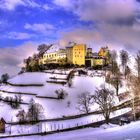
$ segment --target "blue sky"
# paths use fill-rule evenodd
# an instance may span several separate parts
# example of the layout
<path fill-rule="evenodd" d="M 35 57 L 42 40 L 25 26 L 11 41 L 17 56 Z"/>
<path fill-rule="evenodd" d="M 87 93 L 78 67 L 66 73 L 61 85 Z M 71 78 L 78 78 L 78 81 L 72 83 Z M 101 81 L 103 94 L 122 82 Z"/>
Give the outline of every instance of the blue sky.
<path fill-rule="evenodd" d="M 0 0 L 0 51 L 3 52 L 0 57 L 0 73 L 7 72 L 15 73 L 19 70 L 23 60 L 25 58 L 29 55 L 31 55 L 35 52 L 38 45 L 42 43 L 58 43 L 63 46 L 67 45 L 68 41 L 73 41 L 79 43 L 85 43 L 89 46 L 93 48 L 93 50 L 97 51 L 99 47 L 107 45 L 112 49 L 119 49 L 124 48 L 131 52 L 138 50 L 140 45 L 139 41 L 140 35 L 140 1 L 138 0 L 77 0 Z"/>
<path fill-rule="evenodd" d="M 14 47 L 28 41 L 33 41 L 42 43 L 43 42 L 47 42 L 45 43 L 52 42 L 57 42 L 60 38 L 61 31 L 62 32 L 66 32 L 70 31 L 75 28 L 80 28 L 80 27 L 84 28 L 84 25 L 87 29 L 89 27 L 90 29 L 90 21 L 83 21 L 79 20 L 78 16 L 70 11 L 65 10 L 64 8 L 55 4 L 55 1 L 41 0 L 34 1 L 32 0 L 1 0 L 6 3 L 8 3 L 5 7 L 1 2 L 1 6 L 0 13 L 1 13 L 0 26 L 1 35 L 0 42 L 0 47 Z M 9 1 L 15 1 L 15 3 L 13 2 L 9 3 L 7 2 Z M 21 1 L 25 3 L 17 3 Z M 8 4 L 12 4 L 10 5 L 8 7 Z"/>
<path fill-rule="evenodd" d="M 67 12 L 63 9 L 58 7 L 50 2 L 49 2 L 45 0 L 41 0 L 37 2 L 39 3 L 34 3 L 34 1 L 29 1 L 31 2 L 30 6 L 27 2 L 27 5 L 22 4 L 20 5 L 15 5 L 10 7 L 10 6 L 6 8 L 0 9 L 1 16 L 0 25 L 1 37 L 0 42 L 0 47 L 5 47 L 9 46 L 10 47 L 14 47 L 27 41 L 34 41 L 41 42 L 45 41 L 50 42 L 55 42 L 59 37 L 58 33 L 62 30 L 66 30 L 73 27 L 81 24 L 76 18 L 76 16 L 69 12 Z"/>

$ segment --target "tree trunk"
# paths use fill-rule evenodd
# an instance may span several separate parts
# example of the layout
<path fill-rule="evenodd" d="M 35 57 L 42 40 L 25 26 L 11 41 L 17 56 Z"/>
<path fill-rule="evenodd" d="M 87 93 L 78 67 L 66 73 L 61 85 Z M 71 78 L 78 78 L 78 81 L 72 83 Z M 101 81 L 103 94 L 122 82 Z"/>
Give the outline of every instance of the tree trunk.
<path fill-rule="evenodd" d="M 106 124 L 109 124 L 109 120 L 110 120 L 108 115 L 106 115 L 105 120 Z"/>
<path fill-rule="evenodd" d="M 135 101 L 133 97 L 132 102 L 132 109 L 133 113 L 132 111 L 133 115 L 133 120 L 136 121 L 136 117 L 135 106 Z"/>
<path fill-rule="evenodd" d="M 119 88 L 117 85 L 116 90 L 116 94 L 118 97 Z"/>

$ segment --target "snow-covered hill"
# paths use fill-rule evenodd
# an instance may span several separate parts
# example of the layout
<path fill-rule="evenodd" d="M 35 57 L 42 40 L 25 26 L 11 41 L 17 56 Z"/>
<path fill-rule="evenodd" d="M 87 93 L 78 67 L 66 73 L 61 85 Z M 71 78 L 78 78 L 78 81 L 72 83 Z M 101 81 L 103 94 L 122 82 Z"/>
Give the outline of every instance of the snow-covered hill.
<path fill-rule="evenodd" d="M 13 97 L 17 95 L 21 94 L 23 102 L 27 104 L 23 104 L 17 109 L 13 109 L 8 105 L 4 102 L 0 102 L 0 110 L 2 110 L 0 113 L 0 117 L 2 117 L 8 122 L 16 122 L 19 120 L 16 116 L 19 110 L 24 109 L 26 113 L 28 108 L 28 102 L 33 98 L 37 104 L 38 103 L 42 105 L 44 109 L 44 119 L 54 119 L 61 118 L 61 120 L 52 120 L 45 122 L 41 123 L 41 122 L 37 125 L 30 126 L 26 125 L 21 126 L 17 125 L 13 126 L 11 130 L 7 127 L 5 135 L 9 135 L 9 130 L 13 134 L 19 134 L 34 133 L 39 130 L 35 127 L 41 126 L 41 132 L 57 130 L 61 126 L 63 129 L 68 128 L 73 128 L 78 125 L 81 126 L 104 120 L 103 114 L 94 114 L 63 120 L 62 118 L 70 116 L 80 115 L 84 112 L 80 112 L 77 108 L 78 104 L 78 95 L 85 92 L 89 92 L 93 96 L 95 92 L 95 89 L 100 87 L 100 86 L 105 83 L 104 71 L 92 71 L 88 70 L 86 75 L 79 75 L 76 71 L 72 80 L 72 85 L 73 86 L 69 87 L 67 82 L 67 78 L 71 70 L 65 71 L 55 70 L 53 71 L 38 72 L 30 73 L 24 73 L 16 76 L 8 80 L 8 84 L 2 84 L 0 87 L 0 93 L 1 97 Z M 111 118 L 127 113 L 132 109 L 126 108 L 123 110 L 118 110 L 111 113 Z M 62 89 L 68 94 L 64 99 L 58 99 L 55 91 Z M 95 103 L 90 106 L 92 112 L 100 109 Z M 114 100 L 117 106 L 119 104 L 118 97 L 115 95 Z M 66 84 L 59 84 L 55 81 L 66 81 Z M 111 88 L 114 92 L 116 90 L 110 85 L 106 83 L 106 86 Z M 120 91 L 121 92 L 126 89 L 124 84 Z M 24 131 L 23 127 L 27 127 L 27 131 Z M 49 82 L 51 80 L 55 83 Z M 92 129 L 89 129 L 89 133 L 90 131 Z M 84 131 L 88 131 L 87 129 Z"/>
<path fill-rule="evenodd" d="M 28 103 L 33 97 L 35 101 L 35 102 L 40 104 L 43 106 L 44 110 L 44 117 L 47 119 L 59 118 L 63 118 L 65 116 L 77 115 L 82 113 L 77 109 L 78 95 L 84 92 L 89 92 L 92 96 L 94 93 L 96 88 L 102 86 L 100 85 L 104 84 L 105 79 L 103 75 L 103 71 L 88 71 L 88 75 L 83 75 L 79 76 L 76 72 L 74 77 L 72 80 L 72 85 L 70 88 L 67 83 L 65 85 L 53 83 L 49 83 L 46 81 L 51 80 L 53 80 L 51 78 L 65 79 L 66 79 L 68 74 L 69 74 L 70 70 L 66 71 L 61 71 L 56 70 L 58 71 L 46 71 L 47 73 L 42 72 L 26 73 L 21 74 L 14 77 L 10 79 L 9 80 L 8 82 L 16 85 L 8 85 L 10 84 L 0 86 L 0 93 L 2 97 L 13 96 L 21 94 L 23 101 L 23 102 Z M 0 107 L 0 110 L 3 109 L 3 113 L 0 113 L 0 117 L 4 117 L 6 121 L 17 121 L 17 119 L 16 115 L 19 109 L 23 109 L 27 112 L 28 105 L 23 105 L 17 110 L 14 110 L 7 105 L 3 105 L 7 103 L 2 103 Z M 66 98 L 62 100 L 54 99 L 58 97 L 57 96 L 55 92 L 55 91 L 61 89 L 63 89 L 67 94 Z M 96 104 L 92 104 L 94 105 L 91 105 L 91 111 L 95 111 L 98 110 L 98 106 Z M 43 84 L 43 86 L 25 86 L 28 85 L 37 84 Z M 116 96 L 114 99 L 117 105 L 118 101 L 117 97 Z M 45 98 L 47 97 L 55 98 L 53 99 Z M 24 85 L 24 86 L 19 86 L 19 84 Z M 123 86 L 122 89 L 126 89 Z M 9 114 L 10 115 L 5 115 L 5 114 Z"/>
<path fill-rule="evenodd" d="M 43 84 L 43 86 L 20 86 L 6 85 L 2 85 L 0 86 L 0 90 L 4 90 L 6 92 L 0 92 L 2 97 L 11 96 L 15 96 L 17 92 L 20 92 L 22 96 L 23 102 L 29 103 L 30 99 L 34 98 L 36 102 L 40 103 L 43 106 L 44 110 L 45 118 L 55 118 L 64 116 L 80 114 L 79 110 L 76 108 L 78 100 L 78 95 L 84 92 L 90 92 L 91 94 L 95 94 L 94 93 L 95 88 L 100 86 L 100 85 L 104 83 L 104 77 L 91 76 L 92 72 L 88 72 L 90 76 L 75 76 L 72 81 L 72 87 L 69 87 L 66 83 L 66 85 L 57 84 L 53 83 L 47 83 L 48 79 L 49 81 L 51 77 L 66 79 L 67 75 L 68 72 L 64 72 L 66 73 L 66 76 L 63 72 L 63 74 L 46 73 L 37 72 L 33 73 L 24 73 L 20 75 L 18 75 L 10 79 L 8 82 L 16 85 L 23 84 L 21 85 L 39 84 Z M 61 89 L 65 90 L 68 95 L 64 100 L 52 99 L 40 98 L 37 96 L 48 97 L 53 97 L 57 98 L 55 91 L 59 89 Z M 96 105 L 92 105 L 94 106 L 91 106 L 91 111 L 95 110 L 97 108 Z M 9 122 L 13 116 L 10 116 L 7 118 Z M 70 102 L 70 106 L 68 108 L 68 102 Z M 29 95 L 25 93 L 33 94 L 34 95 Z M 25 106 L 25 110 L 27 105 L 22 105 Z M 59 73 L 58 71 L 54 73 Z M 13 92 L 12 94 L 8 92 Z"/>

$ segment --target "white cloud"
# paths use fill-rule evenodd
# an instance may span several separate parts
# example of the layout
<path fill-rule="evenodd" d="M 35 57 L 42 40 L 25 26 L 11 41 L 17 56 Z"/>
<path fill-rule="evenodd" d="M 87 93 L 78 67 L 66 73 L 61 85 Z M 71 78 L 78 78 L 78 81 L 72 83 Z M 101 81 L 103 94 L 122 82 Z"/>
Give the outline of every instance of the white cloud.
<path fill-rule="evenodd" d="M 38 7 L 38 8 L 42 6 L 40 5 L 33 0 L 1 0 L 0 3 L 0 9 L 9 10 L 15 10 L 16 7 L 21 5 L 23 6 L 30 7 L 34 7 L 32 8 Z"/>
<path fill-rule="evenodd" d="M 102 41 L 102 37 L 101 35 L 98 31 L 89 29 L 77 28 L 79 29 L 74 29 L 71 31 L 67 32 L 63 32 L 62 31 L 61 36 L 63 40 L 63 41 L 68 42 L 73 41 L 79 43 L 87 43 L 91 42 L 89 43 L 94 43 L 96 39 L 96 43 L 98 43 Z"/>
<path fill-rule="evenodd" d="M 45 33 L 49 30 L 53 30 L 54 28 L 54 26 L 50 24 L 45 23 L 39 24 L 34 23 L 36 24 L 30 24 L 26 23 L 24 27 L 26 29 L 27 29 L 37 32 Z"/>
<path fill-rule="evenodd" d="M 44 4 L 43 7 L 44 9 L 48 11 L 49 10 L 50 10 L 54 9 L 47 4 Z"/>
<path fill-rule="evenodd" d="M 8 34 L 4 36 L 5 38 L 16 39 L 22 40 L 25 39 L 30 39 L 30 38 L 35 36 L 36 35 L 32 34 L 21 32 L 9 32 Z"/>
<path fill-rule="evenodd" d="M 54 4 L 61 6 L 65 8 L 72 8 L 73 0 L 54 0 Z"/>
<path fill-rule="evenodd" d="M 16 6 L 21 5 L 25 5 L 24 1 L 22 0 L 1 0 L 0 3 L 0 7 L 1 9 L 14 10 Z"/>
<path fill-rule="evenodd" d="M 35 8 L 37 7 L 38 8 L 42 6 L 40 5 L 34 1 L 32 0 L 24 0 L 24 4 L 25 2 L 26 6 L 29 6 Z"/>
<path fill-rule="evenodd" d="M 42 4 L 37 3 L 37 1 L 33 0 L 0 0 L 0 9 L 7 10 L 11 10 L 9 11 L 15 10 L 16 7 L 21 6 L 30 7 L 34 8 L 38 8 L 46 10 L 50 10 L 54 9 L 47 4 L 48 3 Z"/>

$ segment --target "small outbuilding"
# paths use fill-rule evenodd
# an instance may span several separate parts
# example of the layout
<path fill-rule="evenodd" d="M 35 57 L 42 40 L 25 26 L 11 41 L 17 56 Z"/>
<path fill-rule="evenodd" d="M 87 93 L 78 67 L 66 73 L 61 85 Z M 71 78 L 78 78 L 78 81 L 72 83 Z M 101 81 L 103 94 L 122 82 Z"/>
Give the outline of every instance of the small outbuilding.
<path fill-rule="evenodd" d="M 0 133 L 5 133 L 5 126 L 6 122 L 3 117 L 2 119 L 1 117 L 0 122 Z"/>

